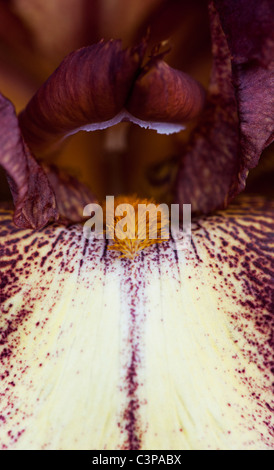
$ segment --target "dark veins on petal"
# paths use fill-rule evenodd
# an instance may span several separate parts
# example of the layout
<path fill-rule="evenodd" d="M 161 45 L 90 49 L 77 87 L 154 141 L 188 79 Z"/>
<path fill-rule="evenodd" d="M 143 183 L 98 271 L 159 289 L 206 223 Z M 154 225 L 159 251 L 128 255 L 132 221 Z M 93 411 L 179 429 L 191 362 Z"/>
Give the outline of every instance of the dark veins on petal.
<path fill-rule="evenodd" d="M 209 2 L 213 59 L 213 67 L 208 96 L 204 112 L 197 127 L 194 131 L 188 147 L 184 149 L 176 187 L 176 198 L 179 203 L 191 203 L 193 211 L 207 213 L 216 208 L 225 207 L 232 198 L 244 188 L 248 170 L 256 166 L 262 151 L 273 139 L 273 113 L 274 107 L 273 98 L 274 44 L 273 29 L 274 10 L 272 0 L 252 1 L 241 0 L 237 1 L 215 0 Z"/>
<path fill-rule="evenodd" d="M 34 96 L 24 111 L 20 114 L 20 124 L 24 137 L 32 149 L 40 151 L 44 148 L 57 141 L 64 136 L 88 124 L 110 120 L 122 109 L 143 56 L 143 46 L 122 51 L 120 41 L 111 41 L 107 43 L 101 41 L 100 43 L 81 49 L 68 55 L 61 64 Z"/>
<path fill-rule="evenodd" d="M 219 11 L 221 21 L 233 59 L 232 64 L 233 78 L 237 96 L 240 121 L 240 145 L 243 156 L 243 163 L 240 170 L 243 177 L 244 166 L 251 168 L 257 164 L 258 158 L 263 148 L 272 142 L 274 137 L 274 7 L 274 3 L 269 0 L 263 0 L 259 2 L 255 0 L 249 1 L 243 0 L 237 1 L 233 7 L 229 1 L 215 0 L 216 6 Z"/>
<path fill-rule="evenodd" d="M 167 65 L 160 57 L 154 56 L 145 66 L 135 82 L 133 90 L 128 102 L 127 109 L 135 116 L 145 121 L 165 121 L 180 122 L 189 120 L 197 116 L 200 112 L 204 103 L 204 98 L 205 94 L 202 86 L 188 75 L 182 72 L 176 71 Z M 184 114 L 182 115 L 182 109 Z"/>
<path fill-rule="evenodd" d="M 28 148 L 38 156 L 54 149 L 58 142 L 80 129 L 94 130 L 110 126 L 121 120 L 142 120 L 144 124 L 159 123 L 180 124 L 196 116 L 201 112 L 204 102 L 203 91 L 196 81 L 163 63 L 163 54 L 153 52 L 149 62 L 143 64 L 147 46 L 146 40 L 141 41 L 139 45 L 123 50 L 121 42 L 112 40 L 85 47 L 70 54 L 39 90 L 19 117 L 22 139 L 12 105 L 1 97 L 1 140 L 0 163 L 6 171 L 16 208 L 14 221 L 20 227 L 40 228 L 59 215 L 67 218 L 69 212 L 74 213 L 71 220 L 76 221 L 79 211 L 91 196 L 87 189 L 68 179 L 52 168 L 47 170 L 48 177 L 32 156 Z M 251 1 L 241 0 L 234 2 L 223 0 L 209 0 L 213 61 L 212 75 L 205 107 L 187 148 L 183 149 L 176 187 L 176 198 L 179 203 L 191 203 L 193 211 L 207 213 L 214 209 L 225 207 L 230 200 L 243 189 L 248 170 L 256 165 L 262 151 L 273 139 L 273 91 L 273 37 L 271 0 Z M 68 202 L 63 203 L 64 193 Z"/>
<path fill-rule="evenodd" d="M 146 431 L 150 432 L 147 408 L 147 387 L 144 382 L 150 361 L 146 361 L 148 321 L 152 309 L 146 301 L 151 277 L 147 274 L 159 271 L 160 278 L 169 275 L 172 282 L 152 283 L 159 300 L 158 317 L 170 327 L 178 325 L 177 316 L 173 321 L 164 301 L 163 290 L 170 294 L 170 283 L 175 294 L 185 288 L 184 280 L 188 278 L 197 291 L 198 323 L 205 313 L 206 336 L 211 346 L 216 348 L 216 355 L 210 355 L 206 371 L 217 371 L 224 379 L 223 388 L 231 379 L 238 392 L 233 411 L 238 448 L 244 448 L 249 445 L 273 448 L 272 397 L 274 362 L 273 352 L 274 296 L 273 284 L 274 266 L 273 254 L 274 203 L 257 198 L 239 198 L 225 211 L 220 211 L 211 216 L 193 219 L 192 248 L 188 252 L 176 251 L 173 239 L 151 249 L 132 266 L 128 259 L 117 265 L 113 252 L 106 250 L 101 240 L 85 240 L 81 228 L 75 225 L 65 229 L 53 224 L 45 230 L 33 232 L 15 228 L 9 211 L 0 209 L 1 228 L 0 233 L 0 368 L 1 398 L 0 402 L 1 448 L 13 446 L 26 429 L 33 430 L 38 401 L 28 402 L 28 392 L 40 390 L 41 406 L 53 401 L 51 394 L 44 393 L 45 384 L 49 383 L 46 363 L 51 359 L 50 378 L 60 379 L 58 373 L 52 375 L 52 370 L 59 372 L 59 359 L 66 362 L 71 358 L 70 348 L 61 349 L 58 339 L 65 332 L 63 315 L 58 314 L 58 305 L 64 302 L 65 288 L 69 278 L 75 279 L 73 293 L 66 298 L 67 309 L 72 311 L 80 287 L 92 292 L 94 280 L 99 279 L 105 290 L 109 277 L 121 273 L 119 298 L 125 307 L 120 313 L 125 316 L 117 327 L 121 329 L 119 336 L 121 345 L 119 391 L 114 383 L 113 389 L 123 397 L 115 418 L 123 441 L 123 449 L 130 450 L 143 448 Z M 213 309 L 220 312 L 227 341 L 220 341 L 211 322 L 207 322 L 208 304 L 200 304 L 209 297 Z M 165 390 L 161 389 L 155 399 L 172 397 L 184 406 L 185 391 L 173 385 Z M 231 403 L 226 403 L 212 391 L 217 411 L 220 406 L 224 416 L 231 413 Z M 196 342 L 201 338 L 200 329 L 193 328 L 193 321 L 183 323 L 193 335 L 193 353 L 197 352 Z M 208 401 L 198 395 L 193 397 L 202 414 L 209 414 Z M 102 347 L 103 356 L 94 356 L 91 365 L 96 371 L 106 353 Z M 73 405 L 75 401 L 74 389 L 68 388 L 67 400 Z M 98 375 L 90 374 L 90 388 L 98 386 Z M 176 384 L 176 366 L 173 375 L 170 368 L 168 384 Z M 218 371 L 218 350 L 223 359 L 222 371 Z M 160 335 L 151 335 L 150 340 L 155 342 L 156 353 Z M 52 448 L 51 436 L 50 432 L 45 443 L 45 448 Z M 249 442 L 249 431 L 257 434 L 258 440 Z M 218 446 L 222 435 L 222 428 L 217 427 Z M 92 274 L 97 265 L 102 269 L 101 274 Z M 77 360 L 71 370 L 79 373 Z M 32 321 L 36 311 L 40 320 L 36 323 Z M 86 424 L 79 413 L 79 426 Z M 167 347 L 174 338 L 167 335 Z M 243 432 L 241 436 L 236 432 L 239 424 Z M 82 393 L 85 387 L 79 393 L 80 398 L 89 396 Z M 69 372 L 65 378 L 70 382 L 72 376 Z M 84 356 L 79 346 L 80 360 Z M 91 349 L 85 356 L 90 359 Z M 201 272 L 208 273 L 206 277 L 201 276 Z M 78 315 L 74 323 L 80 322 Z M 30 375 L 24 375 L 28 368 Z M 56 341 L 51 340 L 56 333 Z M 31 340 L 30 331 L 34 332 Z M 157 391 L 153 382 L 153 390 Z"/>
<path fill-rule="evenodd" d="M 105 128 L 119 122 L 118 117 L 121 113 L 125 113 L 120 120 L 133 120 L 138 118 L 148 123 L 158 121 L 162 123 L 181 123 L 197 115 L 201 111 L 204 101 L 204 94 L 201 87 L 197 82 L 181 72 L 171 68 L 162 61 L 162 54 L 157 55 L 142 68 L 142 64 L 147 47 L 146 40 L 141 41 L 140 45 L 122 50 L 121 40 L 112 40 L 107 42 L 103 41 L 91 46 L 80 49 L 67 56 L 58 68 L 37 92 L 19 118 L 21 127 L 25 140 L 33 151 L 40 153 L 50 151 L 52 146 L 65 137 L 81 129 L 94 130 Z M 150 85 L 153 78 L 153 87 Z"/>

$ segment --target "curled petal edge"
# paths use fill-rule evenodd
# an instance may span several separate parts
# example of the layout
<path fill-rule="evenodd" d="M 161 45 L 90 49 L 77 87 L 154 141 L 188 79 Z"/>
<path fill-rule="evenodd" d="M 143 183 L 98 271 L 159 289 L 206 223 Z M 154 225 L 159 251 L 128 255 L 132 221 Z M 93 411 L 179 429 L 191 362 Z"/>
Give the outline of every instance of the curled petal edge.
<path fill-rule="evenodd" d="M 17 226 L 21 228 L 42 228 L 51 220 L 58 220 L 58 214 L 56 206 L 55 195 L 43 170 L 37 162 L 30 152 L 21 135 L 15 111 L 12 103 L 0 94 L 0 119 L 1 123 L 0 134 L 0 164 L 5 170 L 15 206 L 14 221 Z"/>
<path fill-rule="evenodd" d="M 10 101 L 0 94 L 0 164 L 5 170 L 15 208 L 13 220 L 17 228 L 41 229 L 51 222 L 58 221 L 64 223 L 79 222 L 83 221 L 83 207 L 94 200 L 94 196 L 86 186 L 71 176 L 53 166 L 38 163 L 30 151 L 22 137 L 13 105 Z"/>
<path fill-rule="evenodd" d="M 57 69 L 42 86 L 19 116 L 20 125 L 25 139 L 32 150 L 39 153 L 50 151 L 65 138 L 81 130 L 90 131 L 104 129 L 124 121 L 129 121 L 143 127 L 167 134 L 181 131 L 184 127 L 184 123 L 200 112 L 204 101 L 204 94 L 201 87 L 197 82 L 181 72 L 174 70 L 162 61 L 162 56 L 154 57 L 143 68 L 142 64 L 147 46 L 145 39 L 138 46 L 122 50 L 121 41 L 103 41 L 91 46 L 80 49 L 67 56 Z M 161 100 L 155 98 L 155 92 L 151 86 L 151 74 L 157 78 L 156 93 L 161 94 Z M 179 106 L 175 107 L 174 104 L 177 100 L 178 92 L 180 97 Z M 136 102 L 142 101 L 141 110 L 137 108 Z M 148 106 L 152 112 L 148 114 Z M 145 82 L 141 77 L 145 76 Z M 176 90 L 176 98 L 173 91 Z"/>

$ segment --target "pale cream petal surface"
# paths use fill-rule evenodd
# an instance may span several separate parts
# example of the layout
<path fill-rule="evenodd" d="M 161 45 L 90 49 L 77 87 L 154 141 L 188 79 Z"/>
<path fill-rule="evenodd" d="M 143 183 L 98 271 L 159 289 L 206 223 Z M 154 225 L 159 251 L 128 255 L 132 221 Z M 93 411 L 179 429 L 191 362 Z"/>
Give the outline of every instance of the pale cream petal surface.
<path fill-rule="evenodd" d="M 38 232 L 15 230 L 8 211 L 1 211 L 0 240 L 0 329 L 0 442 L 2 449 L 181 449 L 274 449 L 271 425 L 273 415 L 271 366 L 273 362 L 273 224 L 274 204 L 255 200 L 247 200 L 213 216 L 193 221 L 191 246 L 183 249 L 173 240 L 149 248 L 133 261 L 119 258 L 119 253 L 109 251 L 102 240 L 84 240 L 81 226 L 63 227 L 53 226 Z"/>

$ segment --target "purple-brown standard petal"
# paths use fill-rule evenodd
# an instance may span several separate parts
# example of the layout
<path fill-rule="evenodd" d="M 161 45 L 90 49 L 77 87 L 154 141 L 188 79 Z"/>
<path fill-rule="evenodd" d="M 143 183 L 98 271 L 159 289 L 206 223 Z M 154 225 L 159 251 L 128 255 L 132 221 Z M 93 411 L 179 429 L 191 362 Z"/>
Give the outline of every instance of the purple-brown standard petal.
<path fill-rule="evenodd" d="M 232 3 L 223 0 L 209 1 L 213 57 L 213 67 L 208 97 L 204 112 L 188 146 L 184 151 L 177 180 L 176 197 L 180 203 L 191 203 L 193 211 L 207 213 L 218 207 L 225 207 L 230 200 L 244 188 L 248 170 L 257 164 L 262 151 L 273 139 L 273 35 L 271 39 L 271 2 L 267 0 L 260 2 L 248 2 L 244 0 Z"/>
<path fill-rule="evenodd" d="M 143 60 L 144 44 L 134 48 L 122 50 L 121 41 L 111 41 L 107 42 L 101 41 L 100 43 L 81 49 L 69 55 L 48 80 L 38 91 L 20 116 L 20 124 L 25 138 L 31 149 L 41 152 L 51 144 L 90 125 L 90 130 L 94 130 L 107 127 L 112 124 L 104 123 L 113 119 L 123 108 L 135 77 Z"/>
<path fill-rule="evenodd" d="M 89 131 L 103 129 L 123 121 L 131 121 L 143 127 L 154 129 L 161 133 L 177 132 L 183 128 L 183 123 L 199 113 L 203 105 L 203 93 L 201 87 L 197 82 L 186 75 L 167 66 L 160 57 L 155 57 L 142 68 L 142 63 L 146 49 L 146 40 L 142 41 L 139 46 L 122 50 L 121 41 L 102 42 L 76 51 L 68 56 L 45 84 L 41 87 L 20 116 L 20 124 L 25 139 L 32 150 L 39 153 L 49 152 L 54 145 L 65 137 L 81 130 Z"/>
<path fill-rule="evenodd" d="M 134 85 L 133 91 L 130 97 L 127 107 L 131 114 L 144 121 L 156 121 L 158 122 L 180 124 L 195 117 L 202 111 L 205 95 L 204 90 L 200 84 L 188 75 L 180 71 L 173 69 L 160 58 L 155 57 L 151 59 L 140 74 Z"/>
<path fill-rule="evenodd" d="M 17 226 L 21 228 L 40 228 L 44 226 L 52 219 L 56 220 L 58 215 L 54 193 L 44 172 L 31 154 L 23 140 L 19 129 L 18 122 L 13 105 L 5 98 L 0 93 L 0 164 L 6 172 L 8 180 L 15 206 L 14 221 Z"/>

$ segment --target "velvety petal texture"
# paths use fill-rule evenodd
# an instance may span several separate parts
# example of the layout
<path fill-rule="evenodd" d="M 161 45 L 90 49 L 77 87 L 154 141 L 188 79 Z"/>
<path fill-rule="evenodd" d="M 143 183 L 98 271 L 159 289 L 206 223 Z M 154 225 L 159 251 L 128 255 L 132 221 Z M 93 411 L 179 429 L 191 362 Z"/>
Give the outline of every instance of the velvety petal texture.
<path fill-rule="evenodd" d="M 1 367 L 0 440 L 2 449 L 134 449 L 215 449 L 273 449 L 272 421 L 273 417 L 273 303 L 273 256 L 274 204 L 252 199 L 236 203 L 224 212 L 219 212 L 210 217 L 193 220 L 191 246 L 181 250 L 173 240 L 151 247 L 132 262 L 108 250 L 103 240 L 84 239 L 81 226 L 51 226 L 43 231 L 19 230 L 14 227 L 10 213 L 2 209 L 0 239 L 1 263 L 1 318 L 0 363 Z"/>
<path fill-rule="evenodd" d="M 21 135 L 17 119 L 13 105 L 4 97 L 0 93 L 0 164 L 6 172 L 15 207 L 14 220 L 15 224 L 19 227 L 24 227 L 40 228 L 46 225 L 50 219 L 56 220 L 58 215 L 54 193 L 43 170 L 32 156 Z"/>
<path fill-rule="evenodd" d="M 195 81 L 183 74 L 170 68 L 162 62 L 161 57 L 156 58 L 143 69 L 141 65 L 146 51 L 146 40 L 141 41 L 140 45 L 132 48 L 122 49 L 121 41 L 111 41 L 106 42 L 102 41 L 97 44 L 79 50 L 69 55 L 45 84 L 41 87 L 20 116 L 20 125 L 25 139 L 32 150 L 36 152 L 43 152 L 66 136 L 81 130 L 92 130 L 103 129 L 123 121 L 131 121 L 143 127 L 155 129 L 163 133 L 177 132 L 183 128 L 183 122 L 200 112 L 203 106 L 204 96 L 201 88 Z M 152 88 L 151 81 L 155 76 L 156 80 Z M 145 76 L 138 81 L 138 77 L 143 77 L 142 72 Z"/>
<path fill-rule="evenodd" d="M 191 203 L 193 211 L 207 213 L 216 208 L 225 207 L 230 200 L 244 188 L 248 170 L 256 165 L 263 150 L 273 139 L 274 122 L 273 117 L 273 93 L 273 49 L 274 45 L 273 30 L 273 2 L 266 0 L 259 2 L 242 0 L 238 2 L 218 0 L 209 2 L 212 41 L 213 65 L 210 87 L 205 109 L 188 145 L 182 152 L 181 165 L 177 180 L 177 200 L 181 203 Z"/>
<path fill-rule="evenodd" d="M 155 57 L 146 65 L 136 81 L 128 103 L 127 108 L 133 115 L 145 121 L 157 121 L 162 122 L 169 121 L 180 124 L 193 118 L 200 114 L 203 108 L 205 93 L 201 85 L 188 75 L 170 67 L 159 57 Z"/>
<path fill-rule="evenodd" d="M 93 124 L 90 130 L 111 126 L 111 122 L 101 126 L 95 124 L 112 120 L 122 109 L 142 60 L 144 49 L 143 45 L 137 48 L 124 50 L 123 52 L 120 41 L 111 41 L 106 43 L 102 41 L 97 44 L 72 53 L 66 58 L 55 72 L 38 91 L 20 116 L 20 124 L 25 138 L 32 149 L 39 151 L 67 135 Z"/>
<path fill-rule="evenodd" d="M 80 222 L 83 218 L 83 208 L 89 203 L 94 201 L 94 197 L 87 187 L 76 179 L 52 165 L 39 164 L 33 156 L 22 137 L 14 108 L 10 101 L 0 94 L 0 164 L 5 170 L 15 206 L 14 222 L 17 227 L 39 229 L 51 222 L 60 219 L 70 222 Z"/>
<path fill-rule="evenodd" d="M 47 176 L 52 188 L 53 188 L 57 204 L 58 212 L 60 217 L 63 222 L 67 221 L 68 223 L 75 222 L 79 222 L 84 219 L 83 214 L 83 210 L 85 206 L 95 201 L 95 198 L 87 186 L 71 175 L 55 166 L 56 165 L 50 165 L 42 164 L 42 167 Z"/>
<path fill-rule="evenodd" d="M 233 58 L 232 63 L 233 77 L 238 107 L 240 122 L 240 144 L 242 160 L 241 165 L 242 176 L 244 177 L 245 167 L 252 168 L 258 163 L 258 158 L 265 147 L 273 141 L 274 137 L 274 5 L 272 1 L 264 0 L 260 2 L 241 0 L 234 4 L 227 0 L 216 0 L 215 3 L 219 13 L 222 26 L 227 38 L 228 45 Z"/>

